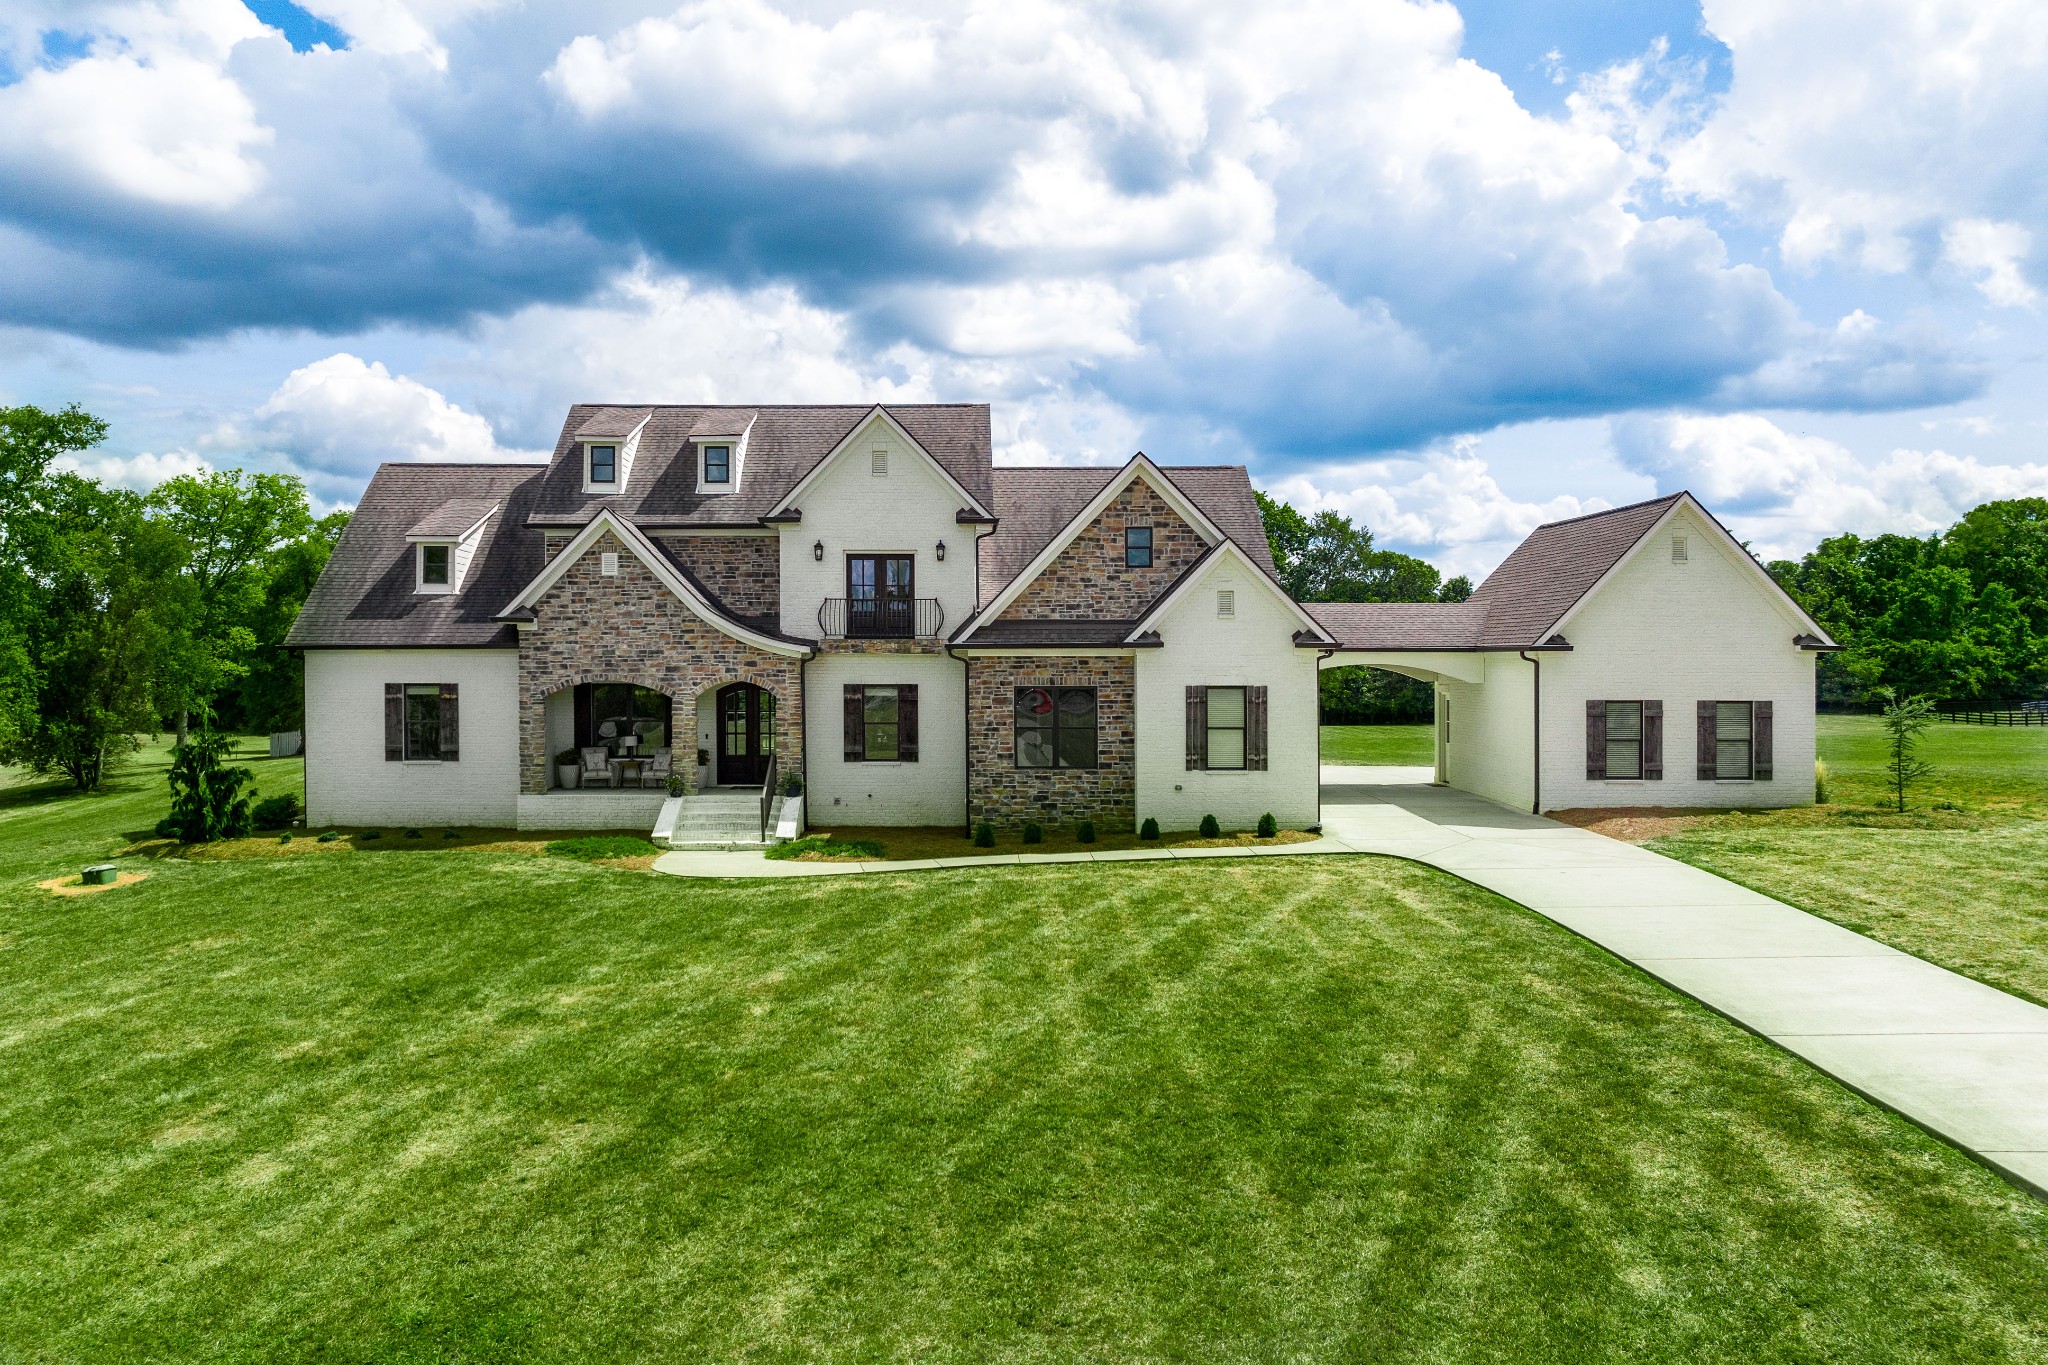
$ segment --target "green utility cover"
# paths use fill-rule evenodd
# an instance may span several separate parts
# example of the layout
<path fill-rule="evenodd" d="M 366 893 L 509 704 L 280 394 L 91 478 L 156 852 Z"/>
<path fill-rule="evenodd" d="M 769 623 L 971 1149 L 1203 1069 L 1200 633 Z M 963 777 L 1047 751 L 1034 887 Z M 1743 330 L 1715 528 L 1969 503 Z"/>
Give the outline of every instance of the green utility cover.
<path fill-rule="evenodd" d="M 116 882 L 118 875 L 118 867 L 112 864 L 102 864 L 85 867 L 83 874 L 83 883 L 89 885 L 110 884 Z"/>

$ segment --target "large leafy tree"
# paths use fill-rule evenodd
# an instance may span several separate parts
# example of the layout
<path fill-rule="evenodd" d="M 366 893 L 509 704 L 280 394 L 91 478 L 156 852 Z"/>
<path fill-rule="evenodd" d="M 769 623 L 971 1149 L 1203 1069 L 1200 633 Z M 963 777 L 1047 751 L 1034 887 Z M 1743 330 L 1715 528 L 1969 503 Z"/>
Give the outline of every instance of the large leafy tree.
<path fill-rule="evenodd" d="M 33 612 L 22 633 L 30 711 L 10 732 L 0 756 L 40 772 L 61 771 L 82 791 L 96 788 L 117 758 L 135 747 L 137 733 L 153 731 L 188 604 L 176 583 L 185 550 L 173 530 L 146 516 L 142 497 L 126 490 L 106 489 L 74 473 L 50 477 L 33 510 L 14 517 L 9 528 L 32 546 L 26 590 Z"/>
<path fill-rule="evenodd" d="M 2038 695 L 2048 683 L 2048 500 L 2022 499 L 1982 504 L 1940 535 L 1917 537 L 1895 535 L 1830 537 L 1801 560 L 1772 563 L 1772 573 L 1846 649 L 1820 661 L 1820 700 L 1824 703 L 1866 702 L 1885 690 L 1952 699 L 1991 699 Z"/>
<path fill-rule="evenodd" d="M 258 619 L 266 613 L 269 581 L 279 565 L 288 548 L 304 540 L 312 528 L 303 481 L 293 476 L 232 470 L 169 479 L 148 496 L 151 514 L 177 535 L 188 551 L 179 572 L 196 608 L 177 640 L 180 659 L 169 701 L 178 714 L 179 739 L 184 737 L 189 711 L 208 709 L 230 684 L 246 677 L 261 643 Z"/>

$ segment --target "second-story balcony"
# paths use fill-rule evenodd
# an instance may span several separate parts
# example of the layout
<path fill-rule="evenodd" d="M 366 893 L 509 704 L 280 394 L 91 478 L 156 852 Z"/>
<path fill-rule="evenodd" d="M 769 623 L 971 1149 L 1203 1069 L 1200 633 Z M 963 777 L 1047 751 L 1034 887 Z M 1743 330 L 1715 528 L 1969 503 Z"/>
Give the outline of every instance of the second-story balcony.
<path fill-rule="evenodd" d="M 824 600 L 818 615 L 820 630 L 826 638 L 867 639 L 935 639 L 944 627 L 945 614 L 938 598 L 879 597 L 863 599 L 829 598 Z"/>

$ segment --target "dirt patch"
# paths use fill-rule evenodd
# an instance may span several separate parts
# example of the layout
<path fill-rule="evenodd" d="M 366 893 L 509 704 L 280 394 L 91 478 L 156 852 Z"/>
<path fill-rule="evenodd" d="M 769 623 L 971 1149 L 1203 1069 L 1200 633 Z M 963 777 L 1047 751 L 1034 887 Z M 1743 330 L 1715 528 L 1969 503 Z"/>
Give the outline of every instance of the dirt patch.
<path fill-rule="evenodd" d="M 1653 839 L 1720 822 L 1725 818 L 1723 813 L 1673 808 L 1638 807 L 1634 808 L 1588 808 L 1544 812 L 1548 818 L 1589 830 L 1620 841 L 1639 844 Z"/>
<path fill-rule="evenodd" d="M 815 827 L 809 833 L 845 842 L 869 841 L 882 845 L 881 856 L 834 856 L 816 852 L 797 853 L 788 860 L 802 862 L 885 862 L 1030 853 L 1035 854 L 1120 851 L 1135 849 L 1262 847 L 1313 841 L 1320 836 L 1303 831 L 1282 829 L 1274 838 L 1260 838 L 1247 831 L 1204 840 L 1196 831 L 1168 831 L 1159 840 L 1143 841 L 1130 831 L 1102 832 L 1094 843 L 1080 844 L 1069 829 L 1048 831 L 1042 844 L 1024 845 L 1018 833 L 1006 830 L 993 849 L 978 848 L 958 827 L 937 828 L 832 826 L 829 830 Z"/>
<path fill-rule="evenodd" d="M 146 878 L 147 873 L 123 871 L 119 873 L 115 882 L 91 885 L 84 884 L 81 877 L 74 875 L 39 881 L 38 886 L 60 896 L 74 896 L 87 895 L 111 890 L 121 886 L 131 885 Z"/>

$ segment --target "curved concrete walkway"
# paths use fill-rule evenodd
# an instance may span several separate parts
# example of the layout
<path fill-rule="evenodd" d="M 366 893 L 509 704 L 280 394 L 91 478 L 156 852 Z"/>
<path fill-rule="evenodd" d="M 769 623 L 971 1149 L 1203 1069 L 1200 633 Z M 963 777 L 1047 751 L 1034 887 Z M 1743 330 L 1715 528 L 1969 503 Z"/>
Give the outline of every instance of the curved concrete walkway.
<path fill-rule="evenodd" d="M 2039 1197 L 2048 1198 L 2048 1010 L 1946 970 L 1714 875 L 1598 834 L 1518 812 L 1453 789 L 1376 783 L 1370 770 L 1325 767 L 1324 831 L 1352 848 L 1420 860 L 1496 892 L 1569 928 L 1974 1155 Z"/>
<path fill-rule="evenodd" d="M 844 875 L 953 867 L 1344 853 L 1384 854 L 1423 862 L 1489 889 L 1552 919 L 1978 1157 L 2036 1195 L 2048 1199 L 2048 1011 L 1698 869 L 1588 831 L 1517 812 L 1467 793 L 1428 785 L 1429 769 L 1324 767 L 1324 836 L 1313 842 L 1253 849 L 1201 849 L 997 856 L 848 864 L 772 862 L 753 852 L 670 852 L 655 862 L 658 873 L 712 878 Z"/>

